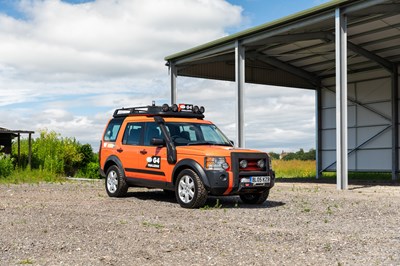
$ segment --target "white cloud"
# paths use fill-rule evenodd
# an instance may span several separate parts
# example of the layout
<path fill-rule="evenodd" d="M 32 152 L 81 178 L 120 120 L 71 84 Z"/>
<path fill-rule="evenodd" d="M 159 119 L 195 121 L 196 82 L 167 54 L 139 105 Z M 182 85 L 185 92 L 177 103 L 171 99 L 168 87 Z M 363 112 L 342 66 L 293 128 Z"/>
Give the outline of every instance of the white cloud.
<path fill-rule="evenodd" d="M 120 0 L 116 1 L 102 0 L 75 5 L 56 0 L 19 0 L 17 5 L 24 18 L 12 18 L 0 12 L 0 126 L 12 129 L 40 130 L 45 128 L 56 131 L 67 137 L 76 137 L 81 143 L 90 143 L 96 149 L 106 123 L 115 108 L 149 104 L 155 99 L 158 105 L 169 101 L 170 86 L 168 72 L 163 57 L 224 36 L 227 29 L 242 26 L 244 19 L 241 7 L 234 6 L 223 0 Z M 246 106 L 251 108 L 246 109 L 246 146 L 268 150 L 279 150 L 282 146 L 294 149 L 302 147 L 307 149 L 314 146 L 313 94 L 309 92 L 246 84 Z M 231 139 L 235 139 L 235 104 L 234 83 L 183 78 L 178 77 L 178 101 L 203 104 L 206 108 L 206 118 L 216 123 Z"/>

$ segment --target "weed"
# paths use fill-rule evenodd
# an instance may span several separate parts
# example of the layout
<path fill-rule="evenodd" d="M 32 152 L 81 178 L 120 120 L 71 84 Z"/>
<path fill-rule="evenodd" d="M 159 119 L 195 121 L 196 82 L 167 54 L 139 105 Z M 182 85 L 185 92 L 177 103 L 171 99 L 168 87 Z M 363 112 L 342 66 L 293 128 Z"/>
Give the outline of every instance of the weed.
<path fill-rule="evenodd" d="M 200 208 L 200 210 L 208 210 L 217 209 L 221 209 L 222 207 L 222 203 L 221 205 L 219 199 L 217 199 L 216 202 L 217 203 L 213 206 L 206 205 Z"/>
<path fill-rule="evenodd" d="M 332 246 L 328 243 L 327 242 L 324 246 L 324 250 L 327 251 L 331 251 L 332 250 Z"/>
<path fill-rule="evenodd" d="M 33 261 L 30 259 L 26 259 L 22 260 L 18 263 L 24 265 L 28 265 L 29 263 L 29 265 L 33 264 Z"/>
<path fill-rule="evenodd" d="M 152 223 L 145 221 L 141 223 L 143 224 L 142 225 L 146 226 L 147 227 L 153 227 L 157 229 L 161 229 L 164 228 L 164 225 L 157 223 Z"/>

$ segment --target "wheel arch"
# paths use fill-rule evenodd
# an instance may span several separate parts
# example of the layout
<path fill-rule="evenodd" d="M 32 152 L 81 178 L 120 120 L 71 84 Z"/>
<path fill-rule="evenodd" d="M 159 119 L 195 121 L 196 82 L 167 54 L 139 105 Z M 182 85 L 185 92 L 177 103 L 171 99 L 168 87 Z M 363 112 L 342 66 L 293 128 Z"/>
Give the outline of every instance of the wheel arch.
<path fill-rule="evenodd" d="M 189 159 L 185 159 L 180 161 L 175 165 L 175 166 L 172 173 L 172 182 L 174 186 L 175 186 L 177 178 L 180 172 L 185 169 L 190 169 L 192 170 L 199 176 L 207 190 L 210 188 L 210 184 L 205 171 L 203 167 L 197 162 L 195 160 Z"/>
<path fill-rule="evenodd" d="M 122 163 L 118 157 L 114 155 L 112 155 L 108 157 L 104 165 L 104 172 L 106 175 L 108 170 L 111 166 L 115 165 L 120 168 L 124 178 L 126 178 L 125 176 L 125 172 Z"/>

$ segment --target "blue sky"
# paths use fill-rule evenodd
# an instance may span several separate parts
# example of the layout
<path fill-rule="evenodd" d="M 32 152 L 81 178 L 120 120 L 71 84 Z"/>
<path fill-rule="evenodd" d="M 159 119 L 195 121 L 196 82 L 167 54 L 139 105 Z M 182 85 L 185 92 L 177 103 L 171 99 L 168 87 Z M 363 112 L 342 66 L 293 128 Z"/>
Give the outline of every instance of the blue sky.
<path fill-rule="evenodd" d="M 214 0 L 210 1 L 190 0 L 121 0 L 117 1 L 101 0 L 92 1 L 76 0 L 0 0 L 0 127 L 38 131 L 42 129 L 54 130 L 63 136 L 74 137 L 82 143 L 90 143 L 96 150 L 106 122 L 115 108 L 148 104 L 154 99 L 159 104 L 169 101 L 169 75 L 163 57 L 215 39 L 307 9 L 328 1 L 318 0 L 241 0 Z M 250 108 L 246 113 L 246 146 L 267 151 L 296 150 L 300 148 L 308 149 L 315 146 L 314 92 L 266 86 L 246 85 L 246 106 L 257 104 L 264 108 L 255 112 Z M 195 103 L 206 106 L 206 118 L 216 123 L 231 139 L 235 140 L 234 107 L 234 83 L 222 82 L 178 77 L 178 101 Z"/>

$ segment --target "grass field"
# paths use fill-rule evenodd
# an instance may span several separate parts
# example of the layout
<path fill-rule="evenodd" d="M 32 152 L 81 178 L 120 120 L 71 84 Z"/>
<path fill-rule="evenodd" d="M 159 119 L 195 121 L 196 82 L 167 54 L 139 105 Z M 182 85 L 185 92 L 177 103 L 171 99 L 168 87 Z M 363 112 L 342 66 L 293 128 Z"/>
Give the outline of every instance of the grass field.
<path fill-rule="evenodd" d="M 306 179 L 315 179 L 316 175 L 316 161 L 311 161 L 291 160 L 287 161 L 281 160 L 272 160 L 272 166 L 277 178 L 289 178 L 305 180 Z M 42 170 L 26 170 L 15 169 L 9 177 L 0 177 L 0 184 L 36 183 L 43 182 L 66 182 L 65 178 L 59 175 Z M 391 182 L 391 173 L 377 173 L 349 172 L 349 181 L 374 181 Z M 320 180 L 330 181 L 335 182 L 336 174 L 335 172 L 324 172 Z"/>
<path fill-rule="evenodd" d="M 312 160 L 312 161 L 291 160 L 287 161 L 283 160 L 273 160 L 272 163 L 273 170 L 275 171 L 276 175 L 276 177 L 281 178 L 312 178 L 316 176 L 316 161 Z"/>

